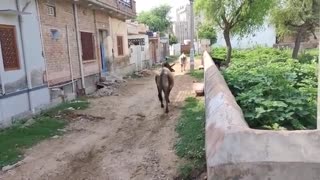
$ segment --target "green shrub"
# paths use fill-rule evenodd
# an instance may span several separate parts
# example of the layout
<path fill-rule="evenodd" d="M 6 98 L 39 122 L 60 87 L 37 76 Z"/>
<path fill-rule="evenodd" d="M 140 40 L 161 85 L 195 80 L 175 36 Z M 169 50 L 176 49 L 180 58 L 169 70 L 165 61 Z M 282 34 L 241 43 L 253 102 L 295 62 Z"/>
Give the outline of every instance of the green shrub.
<path fill-rule="evenodd" d="M 290 129 L 312 129 L 316 127 L 316 109 L 317 89 L 316 64 L 314 56 L 303 55 L 300 60 L 295 60 L 290 58 L 290 52 L 285 50 L 283 51 L 270 48 L 257 48 L 252 49 L 237 51 L 233 53 L 231 64 L 223 73 L 228 84 L 242 110 L 249 125 L 253 128 L 262 128 L 277 129 L 283 127 Z"/>

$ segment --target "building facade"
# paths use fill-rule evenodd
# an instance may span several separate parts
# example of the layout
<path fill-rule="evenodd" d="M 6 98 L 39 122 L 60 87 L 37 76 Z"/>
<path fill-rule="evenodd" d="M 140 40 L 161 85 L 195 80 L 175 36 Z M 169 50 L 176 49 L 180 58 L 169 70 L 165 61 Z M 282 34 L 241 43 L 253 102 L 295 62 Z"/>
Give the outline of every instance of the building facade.
<path fill-rule="evenodd" d="M 42 54 L 42 43 L 40 33 L 40 27 L 37 12 L 37 4 L 35 0 L 2 0 L 0 10 L 0 90 L 0 127 L 5 127 L 10 125 L 13 121 L 15 119 L 36 113 L 42 108 L 50 103 L 50 99 L 48 87 L 46 85 L 46 71 L 45 60 Z"/>
<path fill-rule="evenodd" d="M 135 66 L 130 64 L 130 53 L 128 45 L 128 36 L 126 20 L 136 16 L 136 3 L 132 0 L 2 0 L 0 10 L 0 127 L 9 125 L 15 119 L 36 113 L 43 109 L 66 100 L 73 99 L 77 96 L 90 93 L 96 90 L 96 83 L 103 77 L 110 73 L 125 74 L 135 71 Z"/>
<path fill-rule="evenodd" d="M 96 88 L 96 84 L 102 76 L 106 76 L 109 73 L 124 74 L 134 70 L 130 64 L 128 44 L 127 25 L 125 20 L 135 17 L 135 1 L 127 0 L 84 0 L 80 1 L 68 0 L 39 0 L 39 11 L 44 48 L 44 52 L 47 64 L 48 85 L 51 93 L 51 99 L 61 100 L 60 96 L 63 94 L 64 98 L 73 98 L 78 95 L 92 93 Z"/>
<path fill-rule="evenodd" d="M 176 37 L 177 37 L 178 41 L 178 42 L 183 44 L 185 40 L 190 40 L 191 38 L 191 24 L 190 19 L 191 15 L 190 6 L 191 5 L 187 4 L 176 9 L 176 20 L 173 24 L 173 32 Z M 198 14 L 194 14 L 194 30 L 195 36 L 194 36 L 196 40 L 198 39 L 197 36 L 197 30 L 201 23 L 205 20 L 203 12 Z"/>

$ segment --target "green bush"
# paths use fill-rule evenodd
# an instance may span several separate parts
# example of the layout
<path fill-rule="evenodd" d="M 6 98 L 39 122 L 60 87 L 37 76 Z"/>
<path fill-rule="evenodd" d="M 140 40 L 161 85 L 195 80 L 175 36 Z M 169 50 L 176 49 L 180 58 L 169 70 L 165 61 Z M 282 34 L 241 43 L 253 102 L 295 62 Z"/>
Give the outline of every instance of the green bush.
<path fill-rule="evenodd" d="M 290 130 L 305 129 L 314 129 L 316 126 L 316 110 L 317 88 L 316 65 L 315 56 L 304 54 L 300 56 L 300 60 L 295 60 L 290 58 L 290 52 L 269 48 L 258 48 L 238 51 L 236 50 L 233 52 L 231 64 L 223 73 L 227 82 L 237 101 L 244 113 L 247 123 L 253 128 L 259 128 L 278 129 L 282 127 Z"/>

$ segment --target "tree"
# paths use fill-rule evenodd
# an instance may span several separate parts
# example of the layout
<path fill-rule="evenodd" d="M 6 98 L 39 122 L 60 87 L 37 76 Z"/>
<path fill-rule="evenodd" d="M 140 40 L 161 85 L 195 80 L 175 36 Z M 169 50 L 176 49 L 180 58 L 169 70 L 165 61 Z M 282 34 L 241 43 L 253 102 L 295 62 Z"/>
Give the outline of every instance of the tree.
<path fill-rule="evenodd" d="M 210 41 L 210 45 L 215 44 L 217 40 L 217 36 L 214 28 L 212 27 L 214 27 L 212 23 L 203 23 L 205 24 L 201 24 L 198 29 L 198 37 L 201 39 L 209 39 Z"/>
<path fill-rule="evenodd" d="M 278 4 L 273 10 L 271 14 L 271 18 L 273 23 L 276 27 L 278 36 L 290 35 L 295 34 L 295 43 L 294 48 L 292 54 L 292 58 L 297 59 L 300 46 L 303 37 L 312 34 L 314 35 L 314 38 L 317 38 L 315 34 L 315 28 L 319 27 L 320 17 L 320 9 L 319 4 L 320 6 L 319 0 L 279 0 Z"/>
<path fill-rule="evenodd" d="M 227 48 L 227 52 L 226 63 L 229 64 L 231 60 L 232 47 L 231 43 L 230 34 L 237 34 L 242 37 L 252 32 L 262 26 L 264 22 L 266 16 L 273 5 L 273 0 L 196 0 L 195 3 L 196 12 L 203 11 L 207 19 L 214 23 L 216 25 L 220 27 L 223 33 Z"/>
<path fill-rule="evenodd" d="M 137 18 L 137 20 L 140 24 L 141 23 L 148 25 L 151 31 L 156 32 L 163 32 L 167 30 L 170 27 L 171 23 L 169 15 L 169 13 L 171 9 L 171 7 L 167 5 L 162 5 L 158 7 L 156 7 L 154 8 L 149 11 L 144 11 L 139 14 Z"/>
<path fill-rule="evenodd" d="M 178 42 L 177 37 L 172 34 L 169 34 L 169 44 L 171 45 L 179 43 Z"/>

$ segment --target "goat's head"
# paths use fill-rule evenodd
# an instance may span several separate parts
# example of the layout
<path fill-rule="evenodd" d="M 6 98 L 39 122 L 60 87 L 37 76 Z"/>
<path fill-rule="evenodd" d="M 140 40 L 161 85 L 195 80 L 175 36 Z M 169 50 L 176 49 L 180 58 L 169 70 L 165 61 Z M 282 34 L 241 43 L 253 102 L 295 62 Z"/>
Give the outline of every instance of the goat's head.
<path fill-rule="evenodd" d="M 168 68 L 171 72 L 175 72 L 176 71 L 172 68 L 175 64 L 174 62 L 171 66 L 168 62 L 165 62 L 165 64 L 164 62 L 162 66 Z"/>

